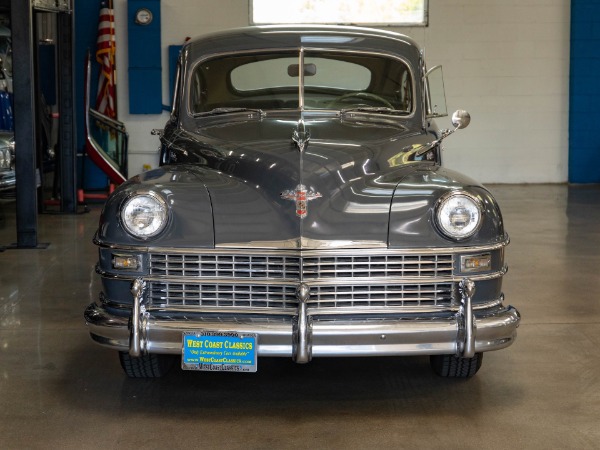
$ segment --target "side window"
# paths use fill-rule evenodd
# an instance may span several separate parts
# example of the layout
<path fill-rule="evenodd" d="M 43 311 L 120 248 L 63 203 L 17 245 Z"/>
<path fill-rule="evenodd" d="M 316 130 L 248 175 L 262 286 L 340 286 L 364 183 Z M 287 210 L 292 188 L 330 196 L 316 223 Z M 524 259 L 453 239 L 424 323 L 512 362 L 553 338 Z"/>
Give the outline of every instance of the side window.
<path fill-rule="evenodd" d="M 195 112 L 202 111 L 203 105 L 206 100 L 206 87 L 203 78 L 201 70 L 196 70 L 193 74 L 190 83 L 190 103 L 192 111 Z"/>
<path fill-rule="evenodd" d="M 407 70 L 403 72 L 401 79 L 401 86 L 399 94 L 400 105 L 400 109 L 407 111 L 412 111 L 412 82 L 409 71 Z"/>
<path fill-rule="evenodd" d="M 438 65 L 427 71 L 424 82 L 426 91 L 427 109 L 427 117 L 442 117 L 448 115 L 447 110 L 443 78 L 442 66 Z"/>

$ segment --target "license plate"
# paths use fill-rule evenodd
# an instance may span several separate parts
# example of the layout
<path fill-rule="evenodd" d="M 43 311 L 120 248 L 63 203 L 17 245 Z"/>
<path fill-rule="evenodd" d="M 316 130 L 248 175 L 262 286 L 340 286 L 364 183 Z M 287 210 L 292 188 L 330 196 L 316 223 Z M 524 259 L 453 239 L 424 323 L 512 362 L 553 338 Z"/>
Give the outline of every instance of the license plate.
<path fill-rule="evenodd" d="M 257 333 L 222 332 L 218 331 L 194 331 L 194 332 L 183 332 L 182 369 L 187 370 L 220 371 L 241 372 L 257 372 Z"/>

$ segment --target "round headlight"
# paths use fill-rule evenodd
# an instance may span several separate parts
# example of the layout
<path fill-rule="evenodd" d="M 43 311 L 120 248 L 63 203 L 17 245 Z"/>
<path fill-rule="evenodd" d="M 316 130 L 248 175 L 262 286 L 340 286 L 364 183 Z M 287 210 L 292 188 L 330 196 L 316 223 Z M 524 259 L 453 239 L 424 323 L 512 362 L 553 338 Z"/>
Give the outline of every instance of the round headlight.
<path fill-rule="evenodd" d="M 468 238 L 477 232 L 482 222 L 482 209 L 480 201 L 476 197 L 464 192 L 451 192 L 440 199 L 436 211 L 436 222 L 441 232 L 449 238 L 457 240 Z"/>
<path fill-rule="evenodd" d="M 163 230 L 167 223 L 168 213 L 168 208 L 166 202 L 159 196 L 152 192 L 137 194 L 129 198 L 123 203 L 121 211 L 121 217 L 123 225 L 128 232 L 135 237 L 144 239 L 152 237 L 158 234 Z"/>

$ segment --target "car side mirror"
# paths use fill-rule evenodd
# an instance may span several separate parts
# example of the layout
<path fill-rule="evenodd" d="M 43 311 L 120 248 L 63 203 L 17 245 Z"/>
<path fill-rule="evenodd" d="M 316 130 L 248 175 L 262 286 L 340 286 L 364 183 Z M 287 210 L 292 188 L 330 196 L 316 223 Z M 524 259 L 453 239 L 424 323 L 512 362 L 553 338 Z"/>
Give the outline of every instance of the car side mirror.
<path fill-rule="evenodd" d="M 439 138 L 433 141 L 426 144 L 420 146 L 415 150 L 415 154 L 418 156 L 425 154 L 435 146 L 440 144 L 443 140 L 458 130 L 466 128 L 470 123 L 471 118 L 469 113 L 464 110 L 458 110 L 453 113 L 451 120 L 455 129 L 446 129 L 440 130 L 440 134 Z"/>
<path fill-rule="evenodd" d="M 470 123 L 471 118 L 469 113 L 464 110 L 458 110 L 453 113 L 451 120 L 452 124 L 455 128 L 455 130 L 460 129 L 466 128 Z"/>

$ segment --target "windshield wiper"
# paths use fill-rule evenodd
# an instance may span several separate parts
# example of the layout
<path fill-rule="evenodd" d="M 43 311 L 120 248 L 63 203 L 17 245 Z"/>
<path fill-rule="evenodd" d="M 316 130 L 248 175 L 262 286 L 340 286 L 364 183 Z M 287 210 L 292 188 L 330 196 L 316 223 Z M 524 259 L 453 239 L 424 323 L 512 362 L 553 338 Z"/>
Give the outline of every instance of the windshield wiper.
<path fill-rule="evenodd" d="M 218 107 L 220 108 L 215 108 L 209 111 L 195 113 L 193 116 L 194 118 L 199 117 L 204 117 L 208 116 L 228 114 L 232 113 L 245 112 L 254 112 L 259 113 L 261 119 L 265 114 L 263 110 L 259 109 L 248 108 L 238 107 Z"/>
<path fill-rule="evenodd" d="M 362 106 L 364 107 L 347 108 L 339 110 L 342 115 L 352 112 L 367 112 L 383 114 L 398 115 L 404 115 L 409 114 L 405 111 L 399 110 L 387 107 L 366 107 Z"/>

